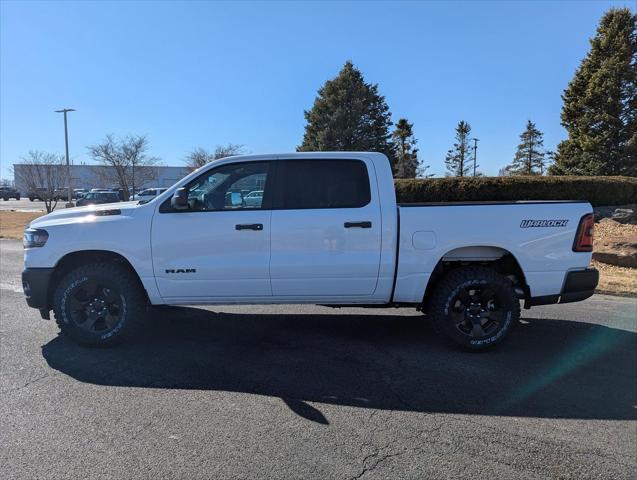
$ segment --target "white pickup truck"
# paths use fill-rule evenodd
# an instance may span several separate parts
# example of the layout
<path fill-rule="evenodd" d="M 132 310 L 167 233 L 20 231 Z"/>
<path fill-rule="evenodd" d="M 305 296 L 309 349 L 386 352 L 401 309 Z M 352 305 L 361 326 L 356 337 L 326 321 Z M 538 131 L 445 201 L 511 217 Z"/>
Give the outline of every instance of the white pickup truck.
<path fill-rule="evenodd" d="M 44 319 L 52 309 L 61 331 L 82 345 L 101 346 L 115 343 L 142 330 L 154 305 L 301 303 L 341 306 L 410 307 L 423 311 L 444 336 L 463 347 L 479 351 L 503 341 L 519 320 L 521 300 L 525 306 L 580 301 L 592 295 L 598 281 L 598 272 L 590 266 L 593 237 L 593 215 L 590 203 L 561 201 L 442 203 L 397 205 L 389 159 L 379 153 L 335 152 L 228 157 L 200 168 L 145 205 L 132 202 L 60 210 L 34 220 L 25 231 L 23 286 L 28 305 L 39 309 Z"/>

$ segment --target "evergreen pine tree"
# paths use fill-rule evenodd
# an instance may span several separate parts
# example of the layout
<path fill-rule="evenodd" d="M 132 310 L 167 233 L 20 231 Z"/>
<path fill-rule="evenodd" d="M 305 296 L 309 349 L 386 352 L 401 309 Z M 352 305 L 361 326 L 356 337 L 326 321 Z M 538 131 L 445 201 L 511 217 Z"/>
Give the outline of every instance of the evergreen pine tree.
<path fill-rule="evenodd" d="M 567 129 L 569 138 L 560 143 L 554 158 L 555 162 L 548 171 L 553 174 L 594 175 L 637 175 L 637 17 L 628 8 L 610 9 L 602 18 L 595 37 L 590 40 L 591 48 L 562 96 L 564 103 L 561 117 L 563 126 Z"/>
<path fill-rule="evenodd" d="M 302 144 L 298 147 L 298 151 L 372 151 L 384 153 L 391 158 L 391 149 L 390 138 L 391 114 L 383 96 L 378 94 L 378 85 L 366 83 L 361 72 L 348 60 L 337 76 L 332 80 L 328 80 L 319 91 L 311 110 L 305 111 L 306 125 Z"/>
<path fill-rule="evenodd" d="M 525 131 L 520 136 L 521 143 L 518 146 L 512 163 L 506 167 L 509 175 L 531 175 L 542 174 L 544 170 L 545 160 L 546 153 L 543 148 L 543 133 L 537 129 L 534 123 L 528 120 Z"/>
<path fill-rule="evenodd" d="M 413 131 L 413 124 L 409 123 L 406 119 L 401 118 L 397 123 L 392 134 L 394 169 L 394 178 L 414 178 L 424 173 L 428 166 L 421 166 L 418 157 L 418 148 L 416 148 L 417 141 L 414 136 Z"/>
<path fill-rule="evenodd" d="M 471 153 L 470 155 L 469 135 L 471 131 L 471 125 L 467 122 L 463 120 L 458 123 L 456 130 L 456 142 L 453 146 L 447 153 L 445 160 L 447 171 L 447 176 L 457 176 L 462 177 L 468 175 L 472 168 L 472 164 L 470 163 Z"/>

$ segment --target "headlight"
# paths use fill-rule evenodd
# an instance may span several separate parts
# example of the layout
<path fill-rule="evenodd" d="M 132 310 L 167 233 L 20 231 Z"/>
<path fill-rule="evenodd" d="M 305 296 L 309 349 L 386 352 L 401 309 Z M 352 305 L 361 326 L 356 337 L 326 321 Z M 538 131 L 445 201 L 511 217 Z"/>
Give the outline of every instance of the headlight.
<path fill-rule="evenodd" d="M 24 231 L 23 238 L 23 247 L 26 248 L 43 247 L 49 238 L 48 231 L 41 229 L 28 228 Z"/>

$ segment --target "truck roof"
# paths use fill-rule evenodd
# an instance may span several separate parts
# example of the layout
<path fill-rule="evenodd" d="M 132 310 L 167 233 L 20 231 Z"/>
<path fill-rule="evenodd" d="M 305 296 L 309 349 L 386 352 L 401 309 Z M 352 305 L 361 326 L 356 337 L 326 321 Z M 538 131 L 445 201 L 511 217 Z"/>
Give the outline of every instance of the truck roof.
<path fill-rule="evenodd" d="M 384 154 L 376 152 L 350 151 L 332 151 L 326 152 L 323 151 L 319 152 L 296 152 L 280 153 L 249 155 L 241 155 L 226 157 L 217 160 L 235 159 L 241 161 L 270 160 L 297 158 L 307 160 L 334 159 L 353 158 L 369 157 L 372 156 L 385 157 Z"/>

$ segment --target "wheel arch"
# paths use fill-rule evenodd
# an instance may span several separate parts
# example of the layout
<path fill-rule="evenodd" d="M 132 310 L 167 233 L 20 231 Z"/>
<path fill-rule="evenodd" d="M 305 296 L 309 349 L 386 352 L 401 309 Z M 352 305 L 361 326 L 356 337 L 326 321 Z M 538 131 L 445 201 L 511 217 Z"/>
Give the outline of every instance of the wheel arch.
<path fill-rule="evenodd" d="M 146 291 L 139 275 L 128 259 L 120 253 L 108 250 L 78 250 L 80 251 L 69 252 L 59 259 L 54 268 L 47 294 L 47 303 L 52 306 L 53 294 L 58 283 L 67 272 L 71 271 L 74 267 L 91 263 L 106 262 L 115 262 L 123 266 L 131 272 L 148 299 L 148 294 Z"/>
<path fill-rule="evenodd" d="M 470 245 L 451 249 L 441 256 L 434 268 L 427 283 L 422 303 L 423 311 L 427 311 L 430 297 L 439 282 L 450 270 L 466 266 L 484 266 L 493 269 L 497 272 L 511 279 L 518 295 L 522 300 L 530 297 L 530 290 L 520 263 L 512 252 L 502 247 L 494 245 Z"/>

